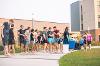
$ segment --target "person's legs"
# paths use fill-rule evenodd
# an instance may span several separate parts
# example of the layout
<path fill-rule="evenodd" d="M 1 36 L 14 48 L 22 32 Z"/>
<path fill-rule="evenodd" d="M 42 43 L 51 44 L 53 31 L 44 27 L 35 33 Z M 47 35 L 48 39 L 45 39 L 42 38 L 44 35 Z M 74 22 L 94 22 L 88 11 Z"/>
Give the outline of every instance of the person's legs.
<path fill-rule="evenodd" d="M 89 48 L 91 51 L 91 41 L 89 41 Z"/>
<path fill-rule="evenodd" d="M 11 53 L 11 49 L 12 47 L 10 43 L 8 46 L 8 52 Z"/>
<path fill-rule="evenodd" d="M 47 51 L 47 43 L 44 43 L 44 51 L 48 52 Z"/>
<path fill-rule="evenodd" d="M 15 54 L 15 47 L 13 43 L 12 48 L 13 54 Z"/>
<path fill-rule="evenodd" d="M 84 44 L 84 48 L 87 52 L 87 44 Z"/>
<path fill-rule="evenodd" d="M 4 55 L 10 56 L 8 49 L 8 45 L 5 45 L 4 48 Z"/>

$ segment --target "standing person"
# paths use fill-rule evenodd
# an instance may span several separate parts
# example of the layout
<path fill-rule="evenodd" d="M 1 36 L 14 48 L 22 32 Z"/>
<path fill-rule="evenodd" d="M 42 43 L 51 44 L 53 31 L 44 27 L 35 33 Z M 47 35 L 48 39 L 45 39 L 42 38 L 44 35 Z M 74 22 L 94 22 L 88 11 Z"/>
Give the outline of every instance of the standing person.
<path fill-rule="evenodd" d="M 9 56 L 10 56 L 10 54 L 8 50 L 9 37 L 9 34 L 10 26 L 8 22 L 4 22 L 2 26 L 3 27 L 2 30 L 2 34 L 1 34 L 4 46 L 4 55 Z"/>
<path fill-rule="evenodd" d="M 84 42 L 84 48 L 87 52 L 87 34 L 86 32 L 83 36 Z"/>
<path fill-rule="evenodd" d="M 58 45 L 60 53 L 63 53 L 63 36 L 61 32 L 59 36 L 60 36 L 58 43 L 59 47 Z"/>
<path fill-rule="evenodd" d="M 20 29 L 18 31 L 19 40 L 20 44 L 20 50 L 22 53 L 24 45 L 24 40 L 25 30 L 23 25 L 20 25 Z"/>
<path fill-rule="evenodd" d="M 40 51 L 41 40 L 42 36 L 41 38 L 41 32 L 39 30 L 37 38 L 37 51 Z"/>
<path fill-rule="evenodd" d="M 54 31 L 53 30 L 54 35 L 55 47 L 55 52 L 57 53 L 59 48 L 58 47 L 59 35 L 59 31 L 56 27 L 56 26 L 53 27 Z"/>
<path fill-rule="evenodd" d="M 88 44 L 90 51 L 91 49 L 91 48 L 92 36 L 89 32 L 87 35 L 87 46 Z"/>
<path fill-rule="evenodd" d="M 31 35 L 30 31 L 30 27 L 27 27 L 27 29 L 25 29 L 24 42 L 25 42 L 24 45 L 25 49 L 24 47 L 26 53 L 29 52 L 29 48 L 30 40 L 30 33 Z"/>
<path fill-rule="evenodd" d="M 43 39 L 44 47 L 44 51 L 48 52 L 48 44 L 47 46 L 48 40 L 47 42 L 48 36 L 47 31 L 47 27 L 44 27 L 43 30 Z"/>
<path fill-rule="evenodd" d="M 38 39 L 37 40 L 38 34 L 38 30 L 36 29 L 33 34 L 34 36 L 34 51 L 38 51 L 37 45 Z"/>
<path fill-rule="evenodd" d="M 15 46 L 14 48 L 15 41 L 14 30 L 13 32 L 14 28 L 14 25 L 11 25 L 9 32 L 9 44 L 8 48 L 9 50 L 9 54 L 12 50 L 13 54 L 15 54 Z"/>
<path fill-rule="evenodd" d="M 69 36 L 68 27 L 66 27 L 64 33 L 64 38 L 63 45 L 64 43 L 63 48 L 63 53 L 67 53 L 69 50 Z"/>
<path fill-rule="evenodd" d="M 31 29 L 30 39 L 30 43 L 32 47 L 31 50 L 31 51 L 35 51 L 34 44 L 35 44 L 34 41 L 34 29 Z"/>
<path fill-rule="evenodd" d="M 50 53 L 53 52 L 53 43 L 54 42 L 53 38 L 54 40 L 53 35 L 53 31 L 51 31 L 51 27 L 49 27 L 49 29 L 47 33 L 48 33 L 48 37 L 49 49 Z"/>
<path fill-rule="evenodd" d="M 82 35 L 79 41 L 79 43 L 81 47 L 81 50 L 83 46 L 84 48 L 84 37 Z"/>

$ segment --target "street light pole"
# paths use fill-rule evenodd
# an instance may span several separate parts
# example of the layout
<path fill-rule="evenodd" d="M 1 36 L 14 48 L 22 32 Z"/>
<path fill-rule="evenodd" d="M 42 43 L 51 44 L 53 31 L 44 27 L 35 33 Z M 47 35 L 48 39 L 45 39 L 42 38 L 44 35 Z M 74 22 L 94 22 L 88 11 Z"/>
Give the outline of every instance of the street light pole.
<path fill-rule="evenodd" d="M 33 17 L 34 13 L 32 13 L 32 28 L 34 28 L 34 21 Z"/>
<path fill-rule="evenodd" d="M 89 32 L 89 25 L 88 27 L 88 34 Z"/>

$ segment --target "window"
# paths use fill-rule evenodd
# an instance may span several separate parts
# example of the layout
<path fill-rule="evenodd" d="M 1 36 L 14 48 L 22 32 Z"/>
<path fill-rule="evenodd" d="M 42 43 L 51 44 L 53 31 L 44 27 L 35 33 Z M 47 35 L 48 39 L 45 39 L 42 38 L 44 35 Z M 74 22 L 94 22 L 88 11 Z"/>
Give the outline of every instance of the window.
<path fill-rule="evenodd" d="M 81 30 L 83 30 L 83 24 L 81 24 Z"/>
<path fill-rule="evenodd" d="M 100 41 L 100 34 L 99 36 L 99 43 Z"/>
<path fill-rule="evenodd" d="M 98 28 L 100 28 L 100 22 L 98 22 Z"/>
<path fill-rule="evenodd" d="M 83 24 L 83 16 L 82 5 L 81 6 L 81 21 Z"/>

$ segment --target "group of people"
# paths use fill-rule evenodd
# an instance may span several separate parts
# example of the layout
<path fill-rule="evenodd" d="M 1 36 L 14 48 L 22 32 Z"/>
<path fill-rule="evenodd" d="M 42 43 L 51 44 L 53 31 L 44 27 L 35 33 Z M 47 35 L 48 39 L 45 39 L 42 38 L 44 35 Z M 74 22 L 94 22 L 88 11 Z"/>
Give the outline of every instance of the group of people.
<path fill-rule="evenodd" d="M 85 34 L 81 36 L 81 38 L 79 42 L 81 46 L 81 49 L 83 46 L 86 51 L 87 49 L 87 45 L 91 51 L 91 46 L 93 38 L 91 34 L 89 33 L 85 33 Z"/>
<path fill-rule="evenodd" d="M 62 34 L 59 30 L 58 30 L 56 26 L 47 28 L 48 27 L 43 27 L 43 29 L 44 30 L 40 31 L 36 29 L 34 29 L 30 27 L 25 28 L 25 26 L 24 25 L 20 25 L 20 29 L 17 31 L 18 39 L 18 45 L 20 46 L 19 50 L 20 48 L 20 52 L 28 53 L 29 52 L 36 53 L 34 52 L 39 52 L 54 53 L 63 53 L 63 49 L 64 51 L 67 47 L 65 47 L 66 46 L 64 45 L 69 44 L 70 40 L 72 39 L 74 40 L 76 44 L 75 45 L 76 48 L 78 44 L 79 45 L 85 47 L 83 48 L 87 50 L 87 46 L 89 46 L 90 50 L 91 48 L 92 35 L 87 33 L 86 33 L 83 35 L 82 35 L 80 39 L 72 37 L 70 37 L 70 35 L 68 31 L 68 27 L 67 26 Z M 14 41 L 16 41 L 14 31 L 14 22 L 11 18 L 8 22 L 4 22 L 2 26 L 1 32 L 2 42 L 4 49 L 4 55 L 10 56 L 10 55 L 15 53 L 15 46 L 16 42 Z M 64 46 L 65 48 L 64 50 Z"/>
<path fill-rule="evenodd" d="M 74 47 L 73 49 L 83 49 L 87 50 L 88 46 L 90 50 L 91 48 L 91 46 L 93 38 L 91 34 L 89 33 L 85 33 L 79 37 L 70 37 L 72 38 L 70 40 L 74 41 L 74 45 L 73 43 Z M 70 42 L 69 41 L 69 43 L 70 43 Z"/>
<path fill-rule="evenodd" d="M 43 52 L 48 52 L 53 53 L 51 52 L 57 53 L 58 52 L 62 52 L 63 48 L 62 43 L 63 45 L 63 37 L 62 33 L 60 33 L 58 29 L 57 29 L 55 25 L 53 28 L 53 30 L 51 27 L 47 28 L 48 27 L 43 27 L 43 31 L 39 31 L 36 29 L 37 30 L 32 29 L 29 27 L 28 26 L 25 30 L 24 27 L 25 26 L 21 25 L 19 30 L 18 31 L 19 40 L 20 44 L 21 52 L 25 51 L 23 52 L 29 52 L 30 51 L 35 52 L 36 51 L 37 52 L 43 50 L 45 51 Z M 31 48 L 29 46 L 30 44 Z"/>
<path fill-rule="evenodd" d="M 63 43 L 65 42 L 66 45 L 68 42 L 68 35 L 69 37 L 68 27 L 66 27 L 64 33 L 60 33 L 60 32 L 57 28 L 56 26 L 47 28 L 48 27 L 43 27 L 43 31 L 40 31 L 36 29 L 34 30 L 33 28 L 29 27 L 25 28 L 25 26 L 21 25 L 20 24 L 20 29 L 16 32 L 18 32 L 18 37 L 20 49 L 21 52 L 25 52 L 26 53 L 31 52 L 35 53 L 34 52 L 44 51 L 42 52 L 55 53 L 63 53 Z M 3 46 L 4 46 L 4 55 L 11 55 L 12 52 L 14 55 L 15 51 L 15 46 L 14 46 L 16 42 L 14 33 L 14 22 L 11 18 L 9 21 L 10 22 L 4 22 L 2 26 L 2 34 L 1 34 Z"/>

